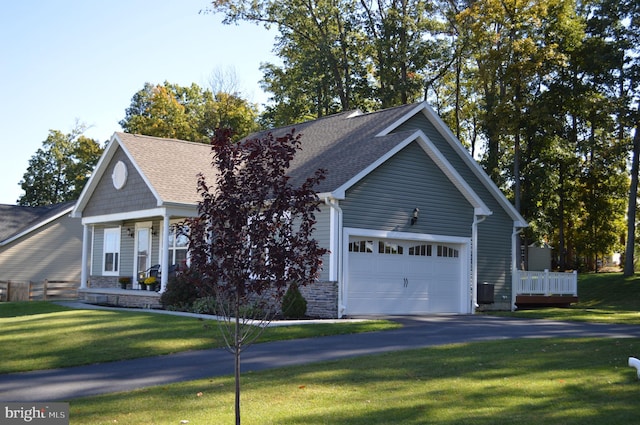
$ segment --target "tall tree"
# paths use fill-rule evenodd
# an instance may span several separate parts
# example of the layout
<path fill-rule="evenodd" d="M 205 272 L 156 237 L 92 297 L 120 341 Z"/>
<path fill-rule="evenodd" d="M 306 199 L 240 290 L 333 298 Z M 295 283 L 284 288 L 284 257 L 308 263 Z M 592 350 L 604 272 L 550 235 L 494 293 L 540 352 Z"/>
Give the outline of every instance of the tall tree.
<path fill-rule="evenodd" d="M 29 161 L 28 168 L 19 184 L 24 192 L 17 201 L 19 205 L 28 206 L 41 206 L 74 200 L 78 198 L 100 157 L 103 149 L 98 142 L 82 135 L 85 129 L 83 125 L 78 124 L 71 132 L 66 134 L 56 130 L 50 130 L 49 135 Z"/>
<path fill-rule="evenodd" d="M 277 138 L 269 133 L 262 138 L 233 143 L 229 130 L 218 130 L 212 144 L 214 156 L 213 164 L 217 177 L 212 185 L 201 175 L 198 184 L 202 199 L 198 205 L 199 216 L 189 222 L 191 265 L 202 277 L 200 285 L 203 293 L 213 295 L 226 321 L 219 327 L 235 360 L 236 396 L 235 400 L 236 424 L 240 425 L 240 354 L 259 334 L 274 312 L 274 306 L 278 304 L 290 284 L 305 285 L 311 283 L 317 278 L 321 265 L 321 258 L 326 252 L 312 237 L 319 200 L 313 188 L 324 178 L 324 171 L 320 170 L 303 182 L 291 182 L 287 175 L 289 165 L 300 148 L 300 136 L 292 132 Z"/>

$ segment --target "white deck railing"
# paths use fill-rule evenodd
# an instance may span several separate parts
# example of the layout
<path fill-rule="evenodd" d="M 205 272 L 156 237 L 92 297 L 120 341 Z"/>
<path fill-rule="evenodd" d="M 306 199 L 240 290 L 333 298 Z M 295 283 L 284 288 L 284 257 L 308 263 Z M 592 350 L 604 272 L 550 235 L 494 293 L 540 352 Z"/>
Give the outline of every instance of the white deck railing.
<path fill-rule="evenodd" d="M 568 295 L 577 296 L 577 272 L 575 271 L 570 273 L 542 271 L 523 271 L 517 270 L 517 282 L 516 295 L 543 295 L 547 296 L 554 295 Z"/>

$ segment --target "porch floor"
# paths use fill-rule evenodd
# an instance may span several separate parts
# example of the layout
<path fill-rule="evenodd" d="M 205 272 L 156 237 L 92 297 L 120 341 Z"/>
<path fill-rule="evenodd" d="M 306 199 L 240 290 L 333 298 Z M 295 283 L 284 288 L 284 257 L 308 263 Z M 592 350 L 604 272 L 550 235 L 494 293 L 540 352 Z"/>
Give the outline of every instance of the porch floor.
<path fill-rule="evenodd" d="M 549 306 L 565 307 L 578 302 L 578 297 L 571 295 L 517 295 L 515 304 L 519 307 Z"/>
<path fill-rule="evenodd" d="M 130 289 L 108 288 L 78 288 L 78 299 L 85 302 L 95 304 L 102 304 L 123 307 L 146 308 L 161 308 L 160 293 L 153 291 Z"/>

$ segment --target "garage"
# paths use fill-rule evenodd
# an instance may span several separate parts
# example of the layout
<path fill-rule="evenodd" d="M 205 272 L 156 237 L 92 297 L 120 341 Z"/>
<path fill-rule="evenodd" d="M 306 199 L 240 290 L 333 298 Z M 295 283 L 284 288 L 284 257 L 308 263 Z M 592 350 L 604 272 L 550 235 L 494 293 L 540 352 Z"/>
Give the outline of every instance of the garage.
<path fill-rule="evenodd" d="M 346 312 L 351 315 L 362 314 L 390 314 L 467 313 L 468 296 L 464 279 L 465 272 L 466 244 L 350 236 L 348 248 L 348 281 L 346 299 Z"/>

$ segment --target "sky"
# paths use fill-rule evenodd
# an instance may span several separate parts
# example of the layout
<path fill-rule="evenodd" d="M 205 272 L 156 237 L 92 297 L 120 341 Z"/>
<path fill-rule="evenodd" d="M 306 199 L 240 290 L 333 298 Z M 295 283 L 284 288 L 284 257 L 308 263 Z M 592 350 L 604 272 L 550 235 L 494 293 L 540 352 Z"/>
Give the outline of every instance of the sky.
<path fill-rule="evenodd" d="M 240 92 L 245 98 L 260 105 L 265 103 L 269 97 L 258 87 L 262 74 L 258 68 L 263 62 L 279 63 L 272 52 L 275 33 L 255 24 L 222 25 L 222 15 L 198 13 L 208 7 L 208 0 L 33 0 L 0 2 L 0 204 L 15 204 L 22 193 L 19 183 L 27 169 L 29 160 L 43 144 L 51 129 L 69 133 L 78 122 L 90 126 L 84 134 L 102 143 L 108 140 L 115 131 L 122 131 L 118 123 L 122 120 L 134 94 L 148 82 L 155 84 L 166 81 L 183 86 L 195 83 L 206 89 L 214 72 L 235 72 Z"/>

